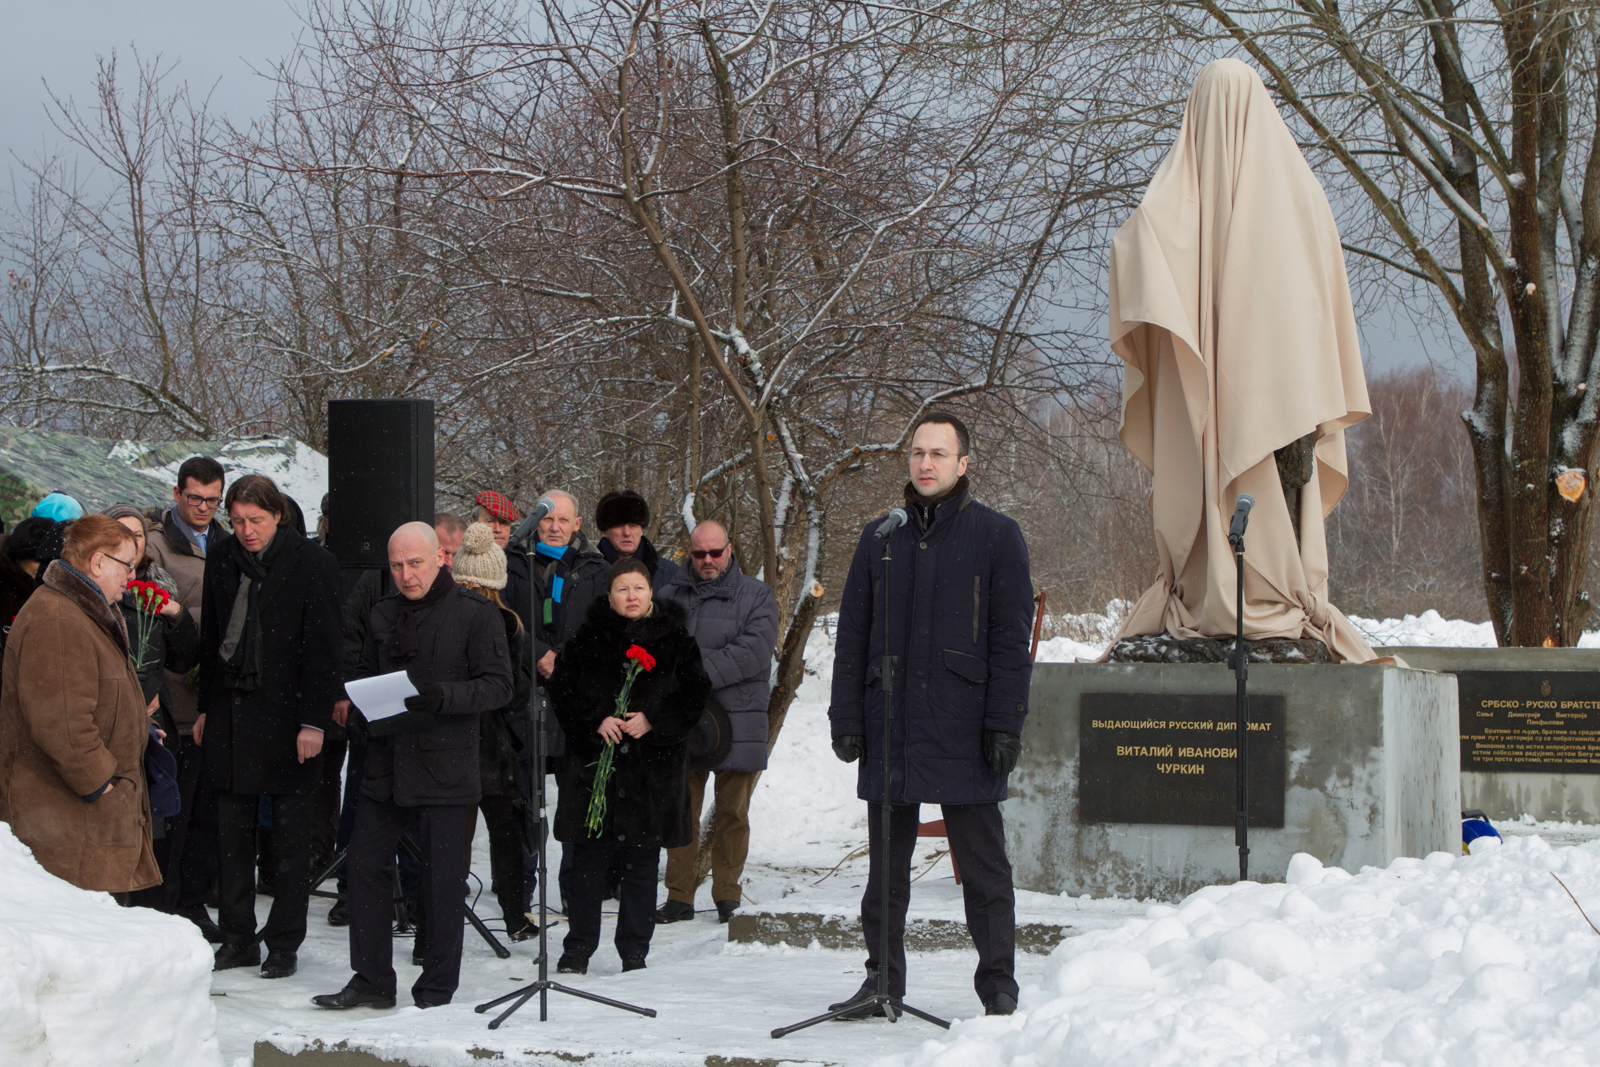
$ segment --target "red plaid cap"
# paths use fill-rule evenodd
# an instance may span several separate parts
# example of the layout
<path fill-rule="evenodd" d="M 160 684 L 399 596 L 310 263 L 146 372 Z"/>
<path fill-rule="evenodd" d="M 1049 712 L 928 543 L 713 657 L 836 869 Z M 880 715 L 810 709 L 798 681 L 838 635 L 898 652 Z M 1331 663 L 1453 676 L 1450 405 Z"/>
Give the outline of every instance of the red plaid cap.
<path fill-rule="evenodd" d="M 475 499 L 475 503 L 503 521 L 510 523 L 518 522 L 521 518 L 520 512 L 509 498 L 497 492 L 491 491 L 484 491 L 479 493 Z"/>

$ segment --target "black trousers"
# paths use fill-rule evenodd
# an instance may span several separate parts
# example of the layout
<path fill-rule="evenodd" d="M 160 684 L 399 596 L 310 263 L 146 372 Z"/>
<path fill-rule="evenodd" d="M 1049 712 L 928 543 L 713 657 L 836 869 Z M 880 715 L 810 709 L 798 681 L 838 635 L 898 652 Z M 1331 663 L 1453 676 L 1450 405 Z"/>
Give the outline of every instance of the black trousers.
<path fill-rule="evenodd" d="M 524 881 L 524 852 L 512 794 L 491 796 L 486 794 L 481 800 L 479 807 L 483 814 L 490 843 L 491 876 L 508 935 L 527 926 Z"/>
<path fill-rule="evenodd" d="M 1015 896 L 1010 865 L 1005 852 L 1003 823 L 998 803 L 941 806 L 950 849 L 961 874 L 967 925 L 980 959 L 973 980 L 979 998 L 985 1000 L 999 991 L 1016 998 L 1019 989 L 1014 977 L 1015 937 Z M 889 899 L 889 993 L 904 997 L 906 988 L 904 937 L 910 892 L 910 868 L 917 840 L 919 804 L 891 807 L 891 835 L 888 855 Z M 880 891 L 881 807 L 869 803 L 869 842 L 873 861 L 862 901 L 862 924 L 868 952 L 867 969 L 877 971 L 881 931 Z"/>
<path fill-rule="evenodd" d="M 314 867 L 319 871 L 331 861 L 335 853 L 342 803 L 341 775 L 345 762 L 347 742 L 344 737 L 325 737 L 322 753 L 322 779 L 314 794 L 314 811 L 311 842 Z"/>
<path fill-rule="evenodd" d="M 204 771 L 201 748 L 191 738 L 179 736 L 177 755 L 181 810 L 169 824 L 168 864 L 163 867 L 163 911 L 187 911 L 202 906 L 217 879 L 218 836 L 216 796 Z"/>
<path fill-rule="evenodd" d="M 272 869 L 273 902 L 262 938 L 268 949 L 297 950 L 305 936 L 309 893 L 313 796 L 281 793 L 273 796 Z M 256 847 L 260 798 L 256 794 L 215 793 L 218 828 L 217 842 L 219 914 L 218 922 L 227 943 L 248 943 L 255 935 Z"/>
<path fill-rule="evenodd" d="M 349 876 L 351 978 L 349 989 L 391 997 L 396 995 L 397 981 L 393 963 L 393 887 L 396 850 L 408 822 L 416 818 L 422 855 L 421 898 L 426 930 L 423 971 L 411 988 L 414 1002 L 425 1007 L 449 1003 L 458 987 L 465 911 L 462 887 L 467 871 L 465 855 L 467 827 L 475 809 L 470 805 L 447 805 L 407 808 L 362 797 L 359 804 L 346 860 Z"/>
<path fill-rule="evenodd" d="M 653 931 L 656 889 L 661 857 L 660 848 L 587 841 L 563 843 L 564 857 L 570 856 L 572 865 L 571 882 L 566 901 L 569 930 L 563 946 L 564 951 L 587 959 L 597 950 L 601 935 L 601 910 L 608 872 L 614 865 L 620 868 L 621 878 L 620 908 L 614 943 L 620 956 L 647 956 Z"/>

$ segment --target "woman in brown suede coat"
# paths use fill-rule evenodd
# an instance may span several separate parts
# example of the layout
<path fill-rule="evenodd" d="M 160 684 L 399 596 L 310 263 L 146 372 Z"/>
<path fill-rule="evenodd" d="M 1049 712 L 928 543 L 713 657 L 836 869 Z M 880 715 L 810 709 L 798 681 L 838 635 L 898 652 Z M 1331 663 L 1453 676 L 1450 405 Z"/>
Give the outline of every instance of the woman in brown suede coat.
<path fill-rule="evenodd" d="M 128 657 L 128 636 L 115 605 L 134 564 L 132 534 L 114 519 L 94 514 L 75 521 L 68 531 L 61 559 L 50 564 L 41 587 L 16 616 L 5 648 L 0 695 L 0 816 L 46 870 L 82 888 L 121 894 L 159 884 L 143 764 L 149 728 L 141 686 Z"/>

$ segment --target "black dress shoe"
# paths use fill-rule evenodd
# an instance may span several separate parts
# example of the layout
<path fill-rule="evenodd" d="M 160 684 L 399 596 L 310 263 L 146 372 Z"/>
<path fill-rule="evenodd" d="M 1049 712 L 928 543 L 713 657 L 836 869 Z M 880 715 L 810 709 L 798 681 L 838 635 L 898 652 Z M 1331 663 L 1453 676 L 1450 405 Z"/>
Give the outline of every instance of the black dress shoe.
<path fill-rule="evenodd" d="M 261 968 L 261 977 L 267 979 L 275 979 L 293 976 L 297 970 L 297 959 L 296 952 L 292 950 L 272 949 L 268 953 L 266 959 Z"/>
<path fill-rule="evenodd" d="M 646 961 L 644 955 L 628 955 L 622 957 L 622 972 L 626 972 L 644 969 L 646 969 Z"/>
<path fill-rule="evenodd" d="M 855 994 L 845 1001 L 828 1005 L 829 1012 L 852 1009 L 837 1017 L 841 1021 L 850 1021 L 885 1016 L 885 1011 L 882 1005 L 872 1001 L 877 992 L 877 976 L 869 976 Z M 902 997 L 890 995 L 889 1000 L 896 1009 L 900 1008 Z"/>
<path fill-rule="evenodd" d="M 207 942 L 214 945 L 221 944 L 224 938 L 221 930 L 211 918 L 204 905 L 195 905 L 175 912 L 181 917 L 187 919 L 194 924 Z"/>
<path fill-rule="evenodd" d="M 572 974 L 584 975 L 587 971 L 587 958 L 573 953 L 563 953 L 557 964 L 557 973 Z"/>
<path fill-rule="evenodd" d="M 740 901 L 736 900 L 724 900 L 714 902 L 717 910 L 719 923 L 727 924 L 735 912 L 739 909 Z"/>
<path fill-rule="evenodd" d="M 347 987 L 338 993 L 313 996 L 312 1002 L 320 1007 L 335 1010 L 346 1010 L 358 1007 L 368 1007 L 382 1009 L 394 1008 L 396 1002 L 394 997 L 356 991 Z"/>
<path fill-rule="evenodd" d="M 431 1000 L 415 999 L 414 1003 L 417 1008 L 423 1010 L 448 1005 L 451 1000 Z"/>
<path fill-rule="evenodd" d="M 538 937 L 539 928 L 536 924 L 528 923 L 521 928 L 516 930 L 507 935 L 509 940 L 515 943 L 527 941 Z"/>
<path fill-rule="evenodd" d="M 689 920 L 695 916 L 695 910 L 692 904 L 669 899 L 655 912 L 655 923 L 663 924 Z"/>
<path fill-rule="evenodd" d="M 216 951 L 214 959 L 214 972 L 241 967 L 252 967 L 261 963 L 259 945 L 253 941 L 244 944 L 224 943 Z"/>
<path fill-rule="evenodd" d="M 346 900 L 337 900 L 330 909 L 327 916 L 327 921 L 330 926 L 339 927 L 348 926 L 350 919 L 348 904 Z"/>
<path fill-rule="evenodd" d="M 1016 998 L 1005 992 L 996 992 L 984 1001 L 985 1016 L 1008 1016 L 1013 1014 L 1017 1008 Z"/>

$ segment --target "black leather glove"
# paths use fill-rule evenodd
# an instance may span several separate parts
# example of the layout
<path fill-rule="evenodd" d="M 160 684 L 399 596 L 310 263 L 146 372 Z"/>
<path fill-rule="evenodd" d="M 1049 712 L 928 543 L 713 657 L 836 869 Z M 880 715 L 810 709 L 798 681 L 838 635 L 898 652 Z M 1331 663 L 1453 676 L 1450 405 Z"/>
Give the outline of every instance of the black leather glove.
<path fill-rule="evenodd" d="M 865 753 L 865 737 L 858 735 L 845 735 L 833 739 L 832 744 L 833 751 L 839 760 L 846 763 L 852 763 L 864 757 Z"/>
<path fill-rule="evenodd" d="M 439 684 L 427 681 L 412 681 L 418 691 L 417 695 L 405 699 L 404 703 L 408 712 L 418 712 L 432 715 L 441 710 L 443 701 L 443 691 Z"/>
<path fill-rule="evenodd" d="M 985 730 L 983 734 L 982 745 L 984 759 L 991 773 L 998 777 L 1007 778 L 1016 765 L 1020 756 L 1021 740 L 1019 735 L 1001 731 Z"/>

